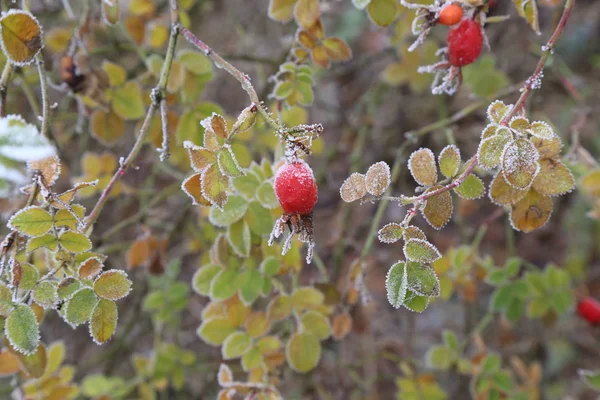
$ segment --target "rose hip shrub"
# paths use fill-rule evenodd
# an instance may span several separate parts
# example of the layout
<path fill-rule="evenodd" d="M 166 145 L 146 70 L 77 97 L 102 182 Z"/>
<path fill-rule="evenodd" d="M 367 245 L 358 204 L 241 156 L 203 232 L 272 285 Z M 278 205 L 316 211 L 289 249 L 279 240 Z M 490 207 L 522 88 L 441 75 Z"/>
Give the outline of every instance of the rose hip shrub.
<path fill-rule="evenodd" d="M 350 1 L 288 0 L 214 1 L 209 0 L 53 1 L 2 2 L 0 26 L 0 206 L 5 223 L 0 248 L 0 391 L 5 399 L 401 399 L 406 400 L 595 398 L 600 385 L 598 326 L 600 322 L 597 237 L 600 214 L 600 172 L 594 108 L 599 94 L 597 40 L 597 2 L 568 0 L 354 0 Z"/>

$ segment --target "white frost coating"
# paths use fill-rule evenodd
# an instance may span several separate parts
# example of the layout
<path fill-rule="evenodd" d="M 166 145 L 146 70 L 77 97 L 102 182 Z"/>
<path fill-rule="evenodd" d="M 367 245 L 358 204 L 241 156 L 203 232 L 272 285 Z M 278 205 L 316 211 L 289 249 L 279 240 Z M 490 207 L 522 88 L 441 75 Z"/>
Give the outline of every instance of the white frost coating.
<path fill-rule="evenodd" d="M 452 144 L 453 145 L 447 145 L 447 146 L 443 148 L 438 157 L 438 164 L 440 168 L 440 172 L 441 170 L 441 162 L 443 158 L 446 153 L 451 151 L 455 154 L 457 155 L 458 161 L 458 165 L 457 169 L 454 174 L 456 174 L 460 168 L 461 160 L 461 154 L 460 150 L 456 145 Z"/>
<path fill-rule="evenodd" d="M 412 153 L 409 158 L 407 164 L 412 177 L 418 184 L 423 186 L 427 186 L 430 184 L 422 182 L 416 177 L 414 169 L 425 169 L 432 166 L 435 171 L 436 176 L 437 174 L 437 169 L 435 163 L 435 156 L 433 152 L 429 148 L 425 148 L 421 147 Z M 421 163 L 417 165 L 412 165 L 414 164 L 413 160 L 417 155 L 422 153 L 427 154 L 430 161 L 431 161 L 430 165 L 425 165 Z"/>
<path fill-rule="evenodd" d="M 388 271 L 385 282 L 388 301 L 394 308 L 398 309 L 403 304 L 406 294 L 408 284 L 405 267 L 405 261 L 397 261 Z M 401 275 L 392 273 L 398 268 L 402 268 Z"/>
<path fill-rule="evenodd" d="M 435 282 L 433 286 L 434 290 L 430 293 L 426 293 L 422 290 L 423 286 L 422 285 L 422 281 L 416 282 L 412 282 L 412 286 L 410 283 L 407 288 L 416 294 L 416 295 L 430 297 L 440 297 L 440 286 L 439 279 L 437 275 L 432 267 L 428 265 L 423 265 L 416 268 L 425 269 L 430 272 L 429 278 Z"/>
<path fill-rule="evenodd" d="M 29 61 L 23 62 L 19 62 L 12 59 L 9 54 L 5 46 L 4 41 L 2 37 L 2 28 L 3 24 L 0 22 L 0 46 L 3 52 L 10 61 L 14 65 L 22 67 L 31 64 L 39 52 L 44 48 L 44 44 L 42 39 L 44 35 L 42 26 L 34 15 L 27 11 L 14 8 L 6 12 L 2 12 L 0 15 L 0 20 L 1 20 L 8 16 L 15 14 L 23 14 L 29 16 L 37 25 L 39 30 L 40 42 L 40 49 L 33 55 Z"/>
<path fill-rule="evenodd" d="M 471 177 L 473 177 L 472 179 L 476 179 L 480 182 L 483 189 L 479 195 L 475 197 L 468 197 L 464 196 L 457 190 L 462 184 L 452 190 L 460 197 L 460 198 L 470 200 L 475 200 L 484 197 L 485 193 L 485 186 L 483 182 L 479 177 L 474 174 L 472 174 L 466 179 L 471 179 Z"/>
<path fill-rule="evenodd" d="M 304 186 L 306 184 L 310 184 L 315 181 L 314 174 L 312 169 L 303 159 L 298 159 L 292 163 L 295 164 L 300 164 L 304 167 L 301 169 L 293 169 L 285 168 L 291 164 L 287 162 L 278 168 L 274 176 L 274 189 L 277 185 L 277 182 L 280 178 L 285 180 L 293 178 L 299 181 L 300 186 Z M 278 201 L 281 203 L 277 190 L 274 190 Z"/>
<path fill-rule="evenodd" d="M 99 257 L 91 257 L 85 260 L 86 261 L 81 262 L 77 268 L 77 274 L 80 278 L 81 276 L 81 270 L 84 265 L 91 260 L 96 260 L 100 265 L 100 267 L 98 271 L 94 274 L 90 276 L 87 276 L 83 279 L 89 279 L 93 278 L 101 272 L 103 267 L 103 260 Z"/>
<path fill-rule="evenodd" d="M 531 129 L 527 132 L 534 136 L 540 138 L 540 139 L 551 140 L 556 137 L 554 130 L 549 124 L 544 121 L 536 121 L 531 124 Z M 562 148 L 562 141 L 561 146 Z"/>
<path fill-rule="evenodd" d="M 391 172 L 389 167 L 387 163 L 380 161 L 370 166 L 365 176 L 365 183 L 367 192 L 376 196 L 381 196 L 389 186 L 391 182 Z"/>
<path fill-rule="evenodd" d="M 97 277 L 94 281 L 94 285 L 101 279 L 106 276 L 105 280 L 106 279 L 108 278 L 108 275 L 120 275 L 124 277 L 126 282 L 130 285 L 129 286 L 126 292 L 121 296 L 117 298 L 113 298 L 109 299 L 115 301 L 123 298 L 127 296 L 131 291 L 133 287 L 133 283 L 132 282 L 125 271 L 117 269 L 111 269 L 106 271 L 105 271 Z"/>
<path fill-rule="evenodd" d="M 358 200 L 366 195 L 366 186 L 365 179 L 364 175 L 356 172 L 350 175 L 343 183 L 340 188 L 339 192 L 341 197 L 343 201 L 349 203 Z M 354 191 L 347 196 L 344 195 L 344 190 L 349 188 L 352 188 Z M 357 179 L 361 181 L 355 186 Z"/>
<path fill-rule="evenodd" d="M 497 167 L 502 161 L 502 155 L 506 148 L 511 138 L 506 138 L 505 142 L 502 141 L 504 140 L 500 137 L 501 133 L 497 133 L 490 137 L 481 140 L 478 147 L 477 154 L 479 162 L 479 166 L 486 170 L 490 170 Z M 500 153 L 500 157 L 496 158 L 497 157 L 492 158 L 485 155 L 484 153 L 498 153 L 498 146 L 502 145 L 504 143 L 502 150 Z M 490 143 L 495 143 L 495 145 L 486 149 L 488 151 L 484 152 L 481 150 Z"/>
<path fill-rule="evenodd" d="M 229 153 L 234 163 L 234 164 L 238 171 L 240 171 L 240 175 L 245 175 L 244 170 L 240 165 L 237 160 L 229 144 L 223 144 L 223 149 L 227 150 Z M 219 170 L 220 171 L 222 175 L 229 176 L 229 175 L 226 171 L 222 165 L 221 157 L 221 153 L 220 152 L 217 158 L 217 163 Z"/>
<path fill-rule="evenodd" d="M 502 169 L 502 173 L 505 180 L 511 187 L 520 190 L 524 190 L 530 187 L 541 168 L 539 164 L 539 154 L 536 148 L 529 140 L 523 139 L 516 139 L 506 145 L 501 157 Z M 528 172 L 532 175 L 530 182 L 526 186 L 522 187 L 515 186 L 508 176 L 518 172 L 523 171 Z M 529 172 L 530 168 L 535 165 L 535 171 Z M 523 144 L 521 147 L 519 142 Z"/>
<path fill-rule="evenodd" d="M 18 115 L 9 115 L 4 118 L 0 118 L 0 155 L 15 161 L 24 162 L 35 161 L 55 155 L 55 149 L 44 136 L 40 135 L 37 129 L 34 125 L 26 123 L 22 117 Z"/>
<path fill-rule="evenodd" d="M 7 223 L 7 226 L 10 230 L 15 231 L 20 231 L 13 224 L 13 220 L 18 216 L 32 209 L 38 209 L 44 211 L 48 216 L 51 220 L 52 216 L 48 212 L 41 207 L 37 206 L 28 206 L 21 209 L 11 216 Z M 27 236 L 34 237 L 39 237 L 45 235 L 48 231 L 44 232 L 40 235 L 36 236 L 27 235 Z"/>
<path fill-rule="evenodd" d="M 405 242 L 403 249 L 404 254 L 407 259 L 408 260 L 421 263 L 430 263 L 435 261 L 442 257 L 442 256 L 438 249 L 432 244 L 425 240 L 416 238 L 412 238 Z M 411 253 L 409 256 L 407 249 L 411 244 L 415 244 L 420 247 L 423 253 L 421 258 L 413 257 Z"/>
<path fill-rule="evenodd" d="M 99 300 L 94 306 L 90 315 L 90 320 L 88 324 L 88 331 L 93 342 L 97 345 L 101 345 L 105 343 L 107 342 L 101 342 L 97 341 L 92 332 L 92 326 L 91 319 L 94 314 L 94 313 L 101 302 Z M 117 317 L 115 321 L 115 331 L 112 333 L 111 337 L 115 334 L 118 323 L 119 314 L 117 309 Z"/>
<path fill-rule="evenodd" d="M 402 239 L 403 229 L 401 225 L 396 223 L 389 223 L 384 226 L 378 231 L 378 238 L 382 243 L 391 244 L 396 242 Z M 401 235 L 397 237 L 389 237 L 392 235 L 386 235 L 385 231 L 391 229 L 392 227 L 396 229 L 401 230 Z"/>
<path fill-rule="evenodd" d="M 5 325 L 6 338 L 7 338 L 12 347 L 21 353 L 28 356 L 33 354 L 37 351 L 37 347 L 32 351 L 28 351 L 20 347 L 14 340 L 11 334 L 11 330 L 7 329 L 6 327 L 9 323 L 9 320 L 13 314 L 16 310 L 15 308 L 7 318 Z M 39 325 L 35 321 L 37 329 L 26 332 L 26 336 L 28 337 L 28 341 L 39 343 L 40 339 Z M 36 318 L 35 314 L 31 308 L 23 304 L 20 304 L 15 307 L 18 308 L 26 307 L 32 315 L 28 315 L 35 320 Z"/>
<path fill-rule="evenodd" d="M 482 131 L 480 137 L 483 139 L 490 137 L 495 135 L 500 128 L 500 125 L 494 122 L 490 122 Z M 486 134 L 486 131 L 494 129 L 497 131 L 492 134 Z"/>

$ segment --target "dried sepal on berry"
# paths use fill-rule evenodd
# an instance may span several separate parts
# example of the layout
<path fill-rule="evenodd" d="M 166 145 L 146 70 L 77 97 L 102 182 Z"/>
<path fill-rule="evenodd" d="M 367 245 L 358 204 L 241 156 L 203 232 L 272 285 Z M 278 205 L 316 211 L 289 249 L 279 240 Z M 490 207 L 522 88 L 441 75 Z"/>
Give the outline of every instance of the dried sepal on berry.
<path fill-rule="evenodd" d="M 538 193 L 549 196 L 558 196 L 569 192 L 573 190 L 575 186 L 575 181 L 572 173 L 560 160 L 552 159 L 544 159 L 539 162 L 540 166 L 540 171 L 534 180 L 532 186 Z"/>
<path fill-rule="evenodd" d="M 431 263 L 442 257 L 441 254 L 437 248 L 432 244 L 425 240 L 412 238 L 406 241 L 403 249 L 406 259 L 412 261 L 422 263 Z"/>
<path fill-rule="evenodd" d="M 404 230 L 400 224 L 394 223 L 389 223 L 381 228 L 378 232 L 378 239 L 383 243 L 391 244 L 396 242 L 402 239 Z"/>
<path fill-rule="evenodd" d="M 461 161 L 461 156 L 460 151 L 456 145 L 447 145 L 440 153 L 438 159 L 439 168 L 441 173 L 447 178 L 453 178 L 458 172 L 460 167 Z"/>
<path fill-rule="evenodd" d="M 539 158 L 539 153 L 533 144 L 527 139 L 521 138 L 513 141 L 506 145 L 502 154 L 501 160 L 502 172 L 506 181 L 516 189 L 523 190 L 529 188 L 535 178 L 540 171 Z"/>
<path fill-rule="evenodd" d="M 445 226 L 450 221 L 453 210 L 453 204 L 451 195 L 449 191 L 447 191 L 439 194 L 428 199 L 424 208 L 421 209 L 421 213 L 425 220 L 435 229 L 439 230 Z M 444 187 L 442 186 L 434 186 L 425 191 L 425 194 L 429 193 Z"/>
<path fill-rule="evenodd" d="M 389 186 L 391 182 L 391 175 L 389 166 L 385 162 L 381 161 L 372 165 L 368 170 L 365 176 L 365 180 L 366 188 L 367 192 L 375 196 L 382 196 L 385 192 Z"/>
<path fill-rule="evenodd" d="M 492 203 L 502 206 L 508 206 L 516 203 L 526 196 L 528 192 L 527 190 L 519 190 L 508 184 L 504 178 L 502 172 L 499 171 L 495 176 L 490 184 L 489 191 L 489 197 Z"/>
<path fill-rule="evenodd" d="M 518 202 L 512 206 L 510 214 L 510 219 L 512 227 L 516 230 L 522 231 L 526 233 L 530 232 L 543 226 L 550 218 L 553 208 L 552 199 L 537 192 L 533 189 L 530 189 L 526 196 Z"/>
<path fill-rule="evenodd" d="M 345 180 L 340 188 L 340 195 L 343 201 L 350 203 L 363 198 L 367 193 L 365 175 L 358 173 L 353 173 Z"/>
<path fill-rule="evenodd" d="M 408 167 L 411 174 L 415 181 L 422 186 L 430 186 L 436 184 L 438 177 L 434 153 L 429 148 L 420 148 L 411 154 L 408 161 Z"/>

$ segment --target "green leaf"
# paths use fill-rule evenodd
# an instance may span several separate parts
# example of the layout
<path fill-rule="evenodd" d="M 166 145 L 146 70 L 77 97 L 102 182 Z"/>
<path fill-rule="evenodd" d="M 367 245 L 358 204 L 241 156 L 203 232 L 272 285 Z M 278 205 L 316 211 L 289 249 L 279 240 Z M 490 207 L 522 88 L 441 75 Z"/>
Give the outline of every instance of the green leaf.
<path fill-rule="evenodd" d="M 109 82 L 111 87 L 123 85 L 126 81 L 127 73 L 125 69 L 119 65 L 109 61 L 104 60 L 102 64 L 102 69 L 108 74 Z"/>
<path fill-rule="evenodd" d="M 303 313 L 300 319 L 303 326 L 304 330 L 313 334 L 321 341 L 325 340 L 330 337 L 331 333 L 331 326 L 328 318 L 320 312 L 310 310 L 304 313 Z"/>
<path fill-rule="evenodd" d="M 230 178 L 221 172 L 217 164 L 213 164 L 206 168 L 201 174 L 201 188 L 203 196 L 215 206 L 219 208 L 223 208 L 228 199 L 227 191 L 229 187 Z"/>
<path fill-rule="evenodd" d="M 300 332 L 292 335 L 289 339 L 286 345 L 286 359 L 290 367 L 296 371 L 302 373 L 308 372 L 317 366 L 321 356 L 321 345 L 318 338 L 313 334 L 309 332 Z"/>
<path fill-rule="evenodd" d="M 109 340 L 114 334 L 116 330 L 118 317 L 118 311 L 116 303 L 113 301 L 105 299 L 100 299 L 93 309 L 89 325 L 90 333 L 93 339 L 96 344 L 102 344 Z"/>
<path fill-rule="evenodd" d="M 600 371 L 598 370 L 593 371 L 591 370 L 578 370 L 578 373 L 583 381 L 591 388 L 597 391 L 600 391 Z"/>
<path fill-rule="evenodd" d="M 251 239 L 250 230 L 248 225 L 245 220 L 240 220 L 235 223 L 229 226 L 227 232 L 227 238 L 231 247 L 239 257 L 249 257 L 251 244 Z"/>
<path fill-rule="evenodd" d="M 210 298 L 214 301 L 218 301 L 225 300 L 233 296 L 237 292 L 238 286 L 238 282 L 237 278 L 238 272 L 233 269 L 223 269 L 214 277 L 210 285 Z"/>
<path fill-rule="evenodd" d="M 220 346 L 231 333 L 235 332 L 236 328 L 232 322 L 228 318 L 220 317 L 204 319 L 197 331 L 198 336 L 206 343 L 215 346 Z"/>
<path fill-rule="evenodd" d="M 406 265 L 405 272 L 407 276 L 407 288 L 416 294 L 431 297 L 439 296 L 440 292 L 439 283 L 437 276 L 434 269 L 427 265 L 420 265 L 419 263 L 411 262 Z M 416 240 L 415 238 L 410 240 Z"/>
<path fill-rule="evenodd" d="M 145 113 L 145 109 L 142 97 L 142 93 L 139 84 L 133 81 L 130 81 L 123 86 L 114 90 L 112 94 L 112 109 L 116 114 L 125 120 L 134 120 L 142 118 Z"/>
<path fill-rule="evenodd" d="M 195 292 L 199 294 L 204 296 L 208 296 L 210 291 L 210 286 L 213 279 L 222 269 L 219 265 L 214 264 L 210 264 L 202 267 L 197 270 L 192 279 L 192 287 Z"/>
<path fill-rule="evenodd" d="M 463 77 L 465 84 L 469 86 L 472 91 L 476 96 L 489 98 L 496 95 L 502 89 L 508 86 L 510 82 L 506 74 L 496 67 L 496 60 L 494 56 L 490 54 L 485 54 L 475 62 L 462 68 Z"/>
<path fill-rule="evenodd" d="M 428 307 L 429 303 L 430 297 L 414 293 L 414 292 L 409 289 L 407 292 L 406 297 L 404 303 L 404 307 L 411 311 L 420 313 L 424 311 Z"/>
<path fill-rule="evenodd" d="M 38 346 L 40 338 L 39 326 L 34 312 L 30 307 L 24 304 L 17 304 L 5 321 L 5 335 L 12 347 L 19 352 L 26 355 L 30 355 L 34 353 Z"/>
<path fill-rule="evenodd" d="M 33 298 L 34 302 L 44 308 L 53 308 L 58 301 L 57 289 L 56 285 L 48 281 L 43 281 L 36 285 L 33 291 Z"/>
<path fill-rule="evenodd" d="M 236 158 L 232 151 L 230 146 L 225 145 L 223 149 L 218 153 L 218 165 L 220 170 L 223 175 L 231 177 L 237 177 L 243 175 L 244 173 Z"/>
<path fill-rule="evenodd" d="M 530 186 L 540 170 L 539 159 L 539 154 L 532 142 L 526 139 L 521 138 L 513 141 L 507 144 L 502 155 L 502 172 L 505 179 L 508 184 L 519 190 L 527 189 Z"/>
<path fill-rule="evenodd" d="M 263 356 L 261 352 L 257 347 L 253 347 L 242 356 L 241 363 L 242 367 L 244 371 L 249 371 L 259 367 L 263 361 Z"/>
<path fill-rule="evenodd" d="M 382 243 L 386 243 L 390 244 L 398 241 L 403 238 L 403 234 L 404 230 L 400 224 L 394 223 L 390 223 L 382 227 L 378 232 L 378 238 Z"/>
<path fill-rule="evenodd" d="M 71 326 L 75 327 L 88 321 L 95 306 L 98 300 L 96 295 L 92 289 L 85 287 L 74 293 L 70 301 L 67 302 L 64 315 L 66 320 Z"/>
<path fill-rule="evenodd" d="M 258 188 L 256 192 L 256 198 L 264 208 L 268 209 L 272 209 L 278 207 L 279 203 L 274 191 L 273 186 L 271 182 L 265 181 Z"/>
<path fill-rule="evenodd" d="M 442 257 L 439 251 L 433 244 L 421 239 L 409 239 L 405 244 L 404 249 L 404 253 L 407 260 L 413 261 L 421 263 L 431 263 Z"/>
<path fill-rule="evenodd" d="M 251 200 L 254 198 L 256 191 L 260 185 L 260 181 L 259 180 L 254 173 L 247 173 L 246 175 L 238 177 L 233 180 L 233 185 L 238 192 L 247 200 Z"/>
<path fill-rule="evenodd" d="M 504 150 L 512 138 L 511 132 L 506 128 L 499 128 L 493 136 L 485 138 L 481 141 L 478 150 L 478 156 L 479 164 L 482 168 L 489 169 L 497 167 L 501 162 Z"/>
<path fill-rule="evenodd" d="M 52 234 L 47 234 L 42 236 L 31 238 L 27 241 L 26 250 L 27 253 L 30 253 L 41 248 L 45 248 L 53 252 L 57 250 L 58 244 L 58 239 Z"/>
<path fill-rule="evenodd" d="M 45 234 L 53 227 L 53 220 L 52 215 L 41 207 L 31 206 L 23 209 L 14 214 L 8 222 L 8 227 L 13 230 L 15 230 L 24 235 L 37 237 Z"/>
<path fill-rule="evenodd" d="M 269 235 L 272 229 L 273 225 L 273 219 L 269 211 L 263 207 L 260 203 L 256 201 L 249 202 L 248 211 L 245 218 L 249 226 L 251 231 L 256 235 L 263 237 Z"/>
<path fill-rule="evenodd" d="M 292 301 L 293 307 L 297 310 L 302 310 L 307 309 L 316 308 L 320 306 L 324 303 L 325 298 L 323 293 L 317 289 L 313 287 L 309 286 L 305 286 L 294 289 L 292 293 Z"/>
<path fill-rule="evenodd" d="M 62 227 L 67 227 L 72 230 L 76 230 L 78 225 L 78 218 L 81 220 L 83 218 L 85 210 L 82 206 L 76 205 L 72 206 L 73 211 L 77 213 L 77 216 L 68 210 L 66 209 L 61 209 L 57 211 L 54 217 L 54 223 L 57 228 Z"/>
<path fill-rule="evenodd" d="M 259 271 L 255 269 L 246 269 L 239 277 L 239 290 L 240 298 L 244 304 L 249 305 L 253 303 L 258 297 L 263 286 L 263 278 Z"/>
<path fill-rule="evenodd" d="M 260 270 L 265 276 L 270 277 L 275 275 L 280 270 L 281 266 L 281 265 L 280 261 L 276 258 L 272 256 L 269 256 L 263 260 L 260 266 Z"/>
<path fill-rule="evenodd" d="M 73 253 L 80 253 L 88 251 L 92 248 L 92 244 L 89 238 L 85 234 L 70 231 L 66 231 L 60 235 L 59 240 L 62 247 L 66 250 Z"/>
<path fill-rule="evenodd" d="M 222 209 L 215 208 L 211 208 L 209 215 L 209 221 L 214 225 L 220 227 L 227 227 L 243 218 L 248 208 L 248 202 L 242 197 L 234 195 L 229 198 L 229 199 Z"/>
<path fill-rule="evenodd" d="M 440 152 L 438 160 L 440 171 L 446 178 L 451 178 L 455 176 L 458 172 L 460 167 L 461 162 L 461 158 L 460 151 L 457 146 L 453 145 L 448 145 Z"/>
<path fill-rule="evenodd" d="M 21 263 L 21 279 L 19 283 L 18 288 L 23 291 L 27 291 L 33 289 L 39 280 L 40 276 L 39 270 L 33 265 L 28 263 Z"/>
<path fill-rule="evenodd" d="M 397 11 L 397 4 L 396 0 L 371 0 L 367 7 L 367 11 L 370 17 L 374 23 L 381 27 L 389 26 L 395 19 Z"/>
<path fill-rule="evenodd" d="M 282 82 L 278 82 L 274 89 L 273 94 L 276 99 L 283 100 L 290 96 L 294 91 L 294 84 L 290 81 L 280 81 Z"/>
<path fill-rule="evenodd" d="M 73 295 L 81 286 L 80 282 L 74 278 L 70 277 L 66 277 L 58 284 L 57 293 L 59 300 L 67 300 L 71 299 Z"/>
<path fill-rule="evenodd" d="M 386 279 L 386 288 L 388 300 L 393 307 L 398 308 L 403 305 L 406 294 L 408 283 L 407 277 L 405 273 L 405 262 L 398 262 L 389 269 Z"/>
<path fill-rule="evenodd" d="M 440 345 L 437 345 L 430 347 L 425 356 L 426 363 L 428 367 L 435 369 L 442 370 L 448 370 L 454 361 L 454 356 L 452 351 L 448 347 Z"/>
<path fill-rule="evenodd" d="M 455 193 L 456 193 L 462 198 L 470 200 L 477 199 L 481 198 L 484 195 L 485 189 L 483 182 L 481 179 L 473 174 L 470 174 L 458 187 L 454 188 Z"/>
<path fill-rule="evenodd" d="M 131 289 L 132 283 L 125 272 L 121 270 L 112 269 L 102 273 L 94 282 L 94 292 L 100 297 L 109 300 L 118 300 L 127 296 Z"/>
<path fill-rule="evenodd" d="M 226 360 L 238 358 L 242 356 L 251 348 L 252 344 L 252 338 L 247 334 L 243 332 L 234 332 L 228 336 L 223 343 L 222 352 L 222 357 Z"/>

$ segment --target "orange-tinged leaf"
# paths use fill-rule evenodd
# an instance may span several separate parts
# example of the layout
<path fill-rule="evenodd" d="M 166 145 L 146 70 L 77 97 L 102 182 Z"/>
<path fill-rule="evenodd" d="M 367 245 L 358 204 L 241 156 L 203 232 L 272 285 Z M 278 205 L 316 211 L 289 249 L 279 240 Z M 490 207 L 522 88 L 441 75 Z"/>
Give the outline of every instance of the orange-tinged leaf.
<path fill-rule="evenodd" d="M 335 340 L 342 340 L 348 335 L 351 330 L 353 321 L 351 316 L 348 313 L 344 312 L 333 317 L 332 322 L 332 335 Z"/>
<path fill-rule="evenodd" d="M 510 218 L 513 228 L 528 233 L 543 226 L 549 219 L 551 215 L 553 207 L 552 201 L 550 197 L 540 194 L 533 189 L 530 189 L 526 196 L 521 200 L 512 206 Z"/>
<path fill-rule="evenodd" d="M 192 200 L 194 205 L 211 206 L 211 202 L 205 198 L 202 192 L 201 185 L 201 177 L 200 172 L 189 177 L 183 181 L 182 185 L 182 189 Z"/>
<path fill-rule="evenodd" d="M 33 15 L 27 11 L 15 9 L 11 9 L 0 18 L 0 44 L 5 55 L 16 65 L 24 65 L 30 63 L 42 47 L 42 34 L 41 27 Z"/>
<path fill-rule="evenodd" d="M 317 42 L 314 37 L 310 35 L 307 31 L 299 29 L 296 35 L 296 39 L 300 45 L 301 45 L 307 49 L 313 49 L 317 46 Z"/>
<path fill-rule="evenodd" d="M 352 57 L 352 50 L 345 41 L 339 38 L 335 37 L 325 39 L 322 43 L 323 47 L 325 47 L 325 51 L 331 61 L 349 61 Z"/>
<path fill-rule="evenodd" d="M 90 279 L 95 277 L 101 272 L 104 265 L 101 259 L 96 257 L 91 257 L 86 260 L 82 262 L 78 268 L 78 274 L 81 279 Z"/>
<path fill-rule="evenodd" d="M 311 52 L 311 56 L 314 63 L 321 67 L 326 69 L 329 68 L 330 63 L 328 54 L 324 46 L 319 46 L 314 48 Z"/>
<path fill-rule="evenodd" d="M 293 18 L 294 7 L 297 0 L 270 0 L 269 5 L 268 11 L 268 15 L 271 19 L 282 22 L 287 22 Z"/>
<path fill-rule="evenodd" d="M 489 194 L 490 200 L 494 203 L 498 205 L 510 205 L 514 204 L 520 200 L 527 195 L 527 190 L 522 190 L 516 189 L 507 183 L 503 176 L 501 172 L 498 172 L 492 181 L 490 185 Z"/>
<path fill-rule="evenodd" d="M 228 134 L 228 130 L 227 123 L 222 116 L 217 114 L 213 114 L 210 120 L 210 126 L 212 130 L 217 136 L 227 140 Z"/>
<path fill-rule="evenodd" d="M 320 18 L 320 0 L 298 0 L 295 6 L 294 14 L 296 21 L 301 28 L 307 29 L 314 25 Z"/>
<path fill-rule="evenodd" d="M 6 349 L 3 349 L 0 353 L 0 376 L 5 377 L 10 376 L 20 371 L 20 367 L 18 357 Z"/>
<path fill-rule="evenodd" d="M 28 162 L 28 168 L 33 171 L 38 171 L 42 178 L 45 185 L 49 187 L 55 183 L 59 176 L 61 172 L 61 164 L 59 158 L 55 155 L 39 160 L 33 161 Z"/>
<path fill-rule="evenodd" d="M 447 191 L 428 199 L 426 205 L 421 212 L 426 221 L 433 227 L 438 230 L 445 226 L 452 216 L 453 206 L 452 198 L 450 192 Z M 433 186 L 424 193 L 429 193 L 442 188 L 442 186 Z"/>
<path fill-rule="evenodd" d="M 203 147 L 198 146 L 189 141 L 185 141 L 183 145 L 188 151 L 189 156 L 192 168 L 195 172 L 200 172 L 207 168 L 210 165 L 216 162 L 217 160 L 216 154 L 209 150 Z"/>
<path fill-rule="evenodd" d="M 124 25 L 134 42 L 138 45 L 142 45 L 145 39 L 146 27 L 145 21 L 143 18 L 132 16 L 128 16 L 124 21 Z"/>
<path fill-rule="evenodd" d="M 215 206 L 222 209 L 228 198 L 227 192 L 229 185 L 230 178 L 222 174 L 217 164 L 213 164 L 206 168 L 201 174 L 201 183 L 202 195 L 207 199 Z"/>

